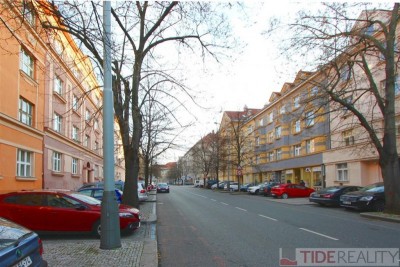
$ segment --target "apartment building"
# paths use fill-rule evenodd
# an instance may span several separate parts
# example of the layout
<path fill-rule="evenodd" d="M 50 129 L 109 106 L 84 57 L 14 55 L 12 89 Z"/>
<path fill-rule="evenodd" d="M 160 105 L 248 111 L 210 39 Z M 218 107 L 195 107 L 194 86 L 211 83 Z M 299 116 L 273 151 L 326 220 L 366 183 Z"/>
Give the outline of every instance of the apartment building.
<path fill-rule="evenodd" d="M 42 188 L 43 184 L 43 151 L 44 129 L 44 114 L 46 67 L 46 57 L 47 49 L 46 44 L 41 37 L 41 32 L 37 31 L 38 24 L 31 6 L 17 7 L 5 7 L 6 3 L 2 3 L 0 7 L 4 10 L 0 14 L 2 22 L 0 29 L 0 145 L 0 193 L 12 190 Z"/>
<path fill-rule="evenodd" d="M 16 1 L 2 1 L 0 15 L 2 20 L 0 46 L 0 180 L 0 191 L 5 192 L 12 190 L 46 188 L 76 189 L 85 183 L 103 180 L 103 149 L 102 92 L 96 76 L 96 71 L 90 60 L 79 48 L 69 34 L 57 31 L 46 31 L 40 27 L 40 20 L 50 20 L 54 18 L 36 13 L 33 4 Z M 116 126 L 115 139 L 115 180 L 124 180 L 124 162 L 120 137 Z"/>

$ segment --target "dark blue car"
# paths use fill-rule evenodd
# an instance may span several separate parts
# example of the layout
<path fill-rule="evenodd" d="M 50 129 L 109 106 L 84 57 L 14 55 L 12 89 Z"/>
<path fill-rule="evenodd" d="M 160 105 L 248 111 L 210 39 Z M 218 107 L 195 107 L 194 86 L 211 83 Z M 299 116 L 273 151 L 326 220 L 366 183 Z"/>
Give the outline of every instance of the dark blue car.
<path fill-rule="evenodd" d="M 90 188 L 83 188 L 78 190 L 78 192 L 85 195 L 90 196 L 97 199 L 101 201 L 103 196 L 104 188 L 100 187 L 92 187 Z M 120 203 L 122 202 L 122 198 L 123 192 L 120 190 L 116 188 L 115 187 L 116 199 L 118 203 Z"/>
<path fill-rule="evenodd" d="M 42 257 L 43 250 L 42 243 L 38 235 L 34 232 L 15 223 L 0 217 L 0 266 L 11 266 L 20 267 L 24 266 L 37 267 L 43 267 L 47 266 L 47 262 Z"/>

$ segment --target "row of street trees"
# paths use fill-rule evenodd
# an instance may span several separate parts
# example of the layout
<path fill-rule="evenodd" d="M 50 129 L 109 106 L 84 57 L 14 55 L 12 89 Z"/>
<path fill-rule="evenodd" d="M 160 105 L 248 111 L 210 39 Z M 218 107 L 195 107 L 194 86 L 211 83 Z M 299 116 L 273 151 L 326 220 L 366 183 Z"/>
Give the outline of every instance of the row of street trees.
<path fill-rule="evenodd" d="M 366 147 L 371 147 L 378 152 L 378 160 L 385 186 L 386 212 L 400 214 L 400 170 L 397 139 L 398 134 L 399 106 L 399 61 L 399 4 L 395 3 L 391 6 L 385 5 L 378 8 L 370 4 L 352 3 L 324 3 L 324 9 L 315 11 L 300 11 L 296 20 L 288 24 L 279 24 L 276 19 L 271 21 L 271 28 L 266 32 L 271 35 L 284 30 L 289 33 L 289 38 L 281 44 L 282 56 L 286 56 L 291 63 L 296 59 L 303 59 L 302 63 L 319 77 L 313 81 L 318 91 L 319 105 L 312 117 L 329 115 L 331 124 L 338 128 L 329 129 L 331 133 L 340 132 L 344 127 L 365 129 L 359 132 L 358 142 L 363 143 L 355 153 L 363 153 Z M 246 119 L 224 128 L 230 138 L 226 144 L 230 153 L 218 156 L 213 155 L 211 146 L 204 148 L 204 143 L 209 138 L 204 137 L 192 148 L 195 161 L 206 176 L 213 161 L 218 161 L 218 166 L 253 164 L 246 147 L 250 147 L 252 130 L 243 129 Z M 303 108 L 309 105 L 306 98 L 302 103 Z M 305 76 L 304 82 L 310 77 Z"/>

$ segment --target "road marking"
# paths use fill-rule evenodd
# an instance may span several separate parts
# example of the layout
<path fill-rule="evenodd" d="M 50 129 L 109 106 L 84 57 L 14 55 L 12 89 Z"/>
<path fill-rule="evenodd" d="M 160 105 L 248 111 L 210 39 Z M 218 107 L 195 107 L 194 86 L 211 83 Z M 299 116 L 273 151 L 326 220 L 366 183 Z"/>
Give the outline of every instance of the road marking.
<path fill-rule="evenodd" d="M 224 205 L 230 205 L 228 204 L 223 202 L 219 202 Z"/>
<path fill-rule="evenodd" d="M 260 214 L 258 214 L 259 216 L 270 220 L 277 221 L 279 221 L 277 219 L 270 217 Z"/>
<path fill-rule="evenodd" d="M 211 201 L 215 201 L 214 202 L 218 200 L 212 199 L 211 200 Z"/>
<path fill-rule="evenodd" d="M 247 211 L 247 210 L 239 207 L 235 207 L 235 208 L 243 211 Z"/>
<path fill-rule="evenodd" d="M 336 241 L 340 240 L 339 239 L 332 237 L 316 232 L 303 228 L 298 228 L 300 229 L 311 233 L 325 237 L 329 239 L 331 239 Z"/>

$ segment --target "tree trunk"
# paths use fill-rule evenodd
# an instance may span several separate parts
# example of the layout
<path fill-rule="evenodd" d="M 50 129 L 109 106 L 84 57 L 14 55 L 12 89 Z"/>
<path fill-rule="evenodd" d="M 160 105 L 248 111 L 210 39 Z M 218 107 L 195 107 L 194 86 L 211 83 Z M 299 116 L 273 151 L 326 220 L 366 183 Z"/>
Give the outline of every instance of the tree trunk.
<path fill-rule="evenodd" d="M 391 156 L 389 155 L 381 157 L 380 164 L 382 175 L 384 180 L 385 196 L 385 213 L 400 214 L 400 196 L 399 192 L 400 184 L 400 165 L 397 153 Z"/>
<path fill-rule="evenodd" d="M 137 166 L 139 164 L 135 164 L 135 160 L 139 158 L 134 156 L 134 152 L 135 150 L 131 148 L 130 148 L 124 153 L 125 159 L 125 179 L 124 192 L 122 200 L 122 203 L 125 204 L 132 206 L 136 208 L 139 208 L 139 201 L 137 191 L 138 190 L 137 175 L 139 170 Z"/>

